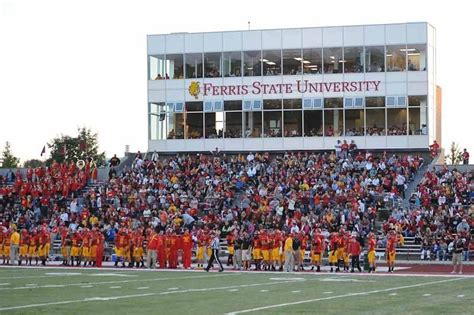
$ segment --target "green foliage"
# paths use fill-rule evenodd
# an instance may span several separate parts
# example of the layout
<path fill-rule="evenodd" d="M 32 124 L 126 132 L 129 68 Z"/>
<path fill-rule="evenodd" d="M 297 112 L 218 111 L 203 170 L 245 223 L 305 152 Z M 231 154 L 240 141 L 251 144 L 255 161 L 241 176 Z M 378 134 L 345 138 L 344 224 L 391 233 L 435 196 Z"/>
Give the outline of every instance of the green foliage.
<path fill-rule="evenodd" d="M 105 164 L 105 152 L 99 153 L 98 150 L 98 134 L 93 132 L 89 129 L 83 127 L 78 129 L 77 136 L 73 137 L 66 135 L 62 135 L 59 137 L 53 139 L 48 143 L 48 147 L 50 150 L 50 158 L 45 162 L 48 166 L 54 161 L 61 163 L 65 161 L 73 161 L 82 160 L 86 161 L 89 157 L 93 159 L 98 166 Z"/>
<path fill-rule="evenodd" d="M 450 146 L 448 154 L 445 156 L 447 164 L 455 165 L 459 165 L 463 161 L 462 152 L 460 148 L 459 149 L 459 145 L 454 142 L 452 142 L 451 146 Z"/>
<path fill-rule="evenodd" d="M 14 156 L 11 150 L 11 147 L 9 142 L 8 141 L 5 143 L 5 147 L 2 153 L 1 160 L 1 168 L 17 168 L 20 162 L 20 159 Z"/>
<path fill-rule="evenodd" d="M 32 160 L 25 161 L 23 167 L 26 168 L 35 168 L 44 166 L 44 162 L 40 160 L 36 159 L 30 159 Z"/>

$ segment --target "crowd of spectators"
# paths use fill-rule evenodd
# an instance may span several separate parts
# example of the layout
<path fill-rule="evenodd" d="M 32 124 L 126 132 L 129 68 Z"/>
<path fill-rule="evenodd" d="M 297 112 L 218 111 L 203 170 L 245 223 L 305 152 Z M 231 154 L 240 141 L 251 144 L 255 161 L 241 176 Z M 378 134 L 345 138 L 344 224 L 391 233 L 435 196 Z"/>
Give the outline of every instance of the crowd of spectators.
<path fill-rule="evenodd" d="M 410 199 L 412 209 L 395 209 L 392 213 L 390 219 L 382 226 L 386 232 L 391 227 L 396 229 L 406 237 L 415 237 L 415 243 L 421 245 L 421 251 L 420 258 L 428 260 L 448 260 L 451 254 L 456 233 L 466 240 L 464 244 L 464 260 L 469 260 L 469 248 L 472 244 L 471 239 L 471 228 L 474 223 L 474 207 L 472 206 L 474 182 L 472 171 L 462 172 L 456 169 L 451 170 L 446 166 L 430 170 L 425 173 L 421 181 L 416 188 Z"/>
<path fill-rule="evenodd" d="M 119 173 L 112 173 L 108 181 L 85 190 L 86 183 L 94 178 L 88 165 L 82 170 L 73 163 L 55 164 L 49 168 L 29 169 L 26 174 L 17 173 L 14 180 L 2 178 L 0 193 L 0 222 L 6 227 L 13 222 L 20 228 L 30 229 L 41 224 L 46 225 L 53 231 L 59 227 L 66 226 L 71 230 L 99 227 L 104 231 L 107 242 L 113 243 L 117 231 L 124 227 L 131 230 L 152 228 L 159 232 L 180 234 L 187 228 L 195 238 L 202 230 L 219 229 L 223 238 L 234 230 L 247 233 L 251 238 L 258 230 L 273 229 L 288 233 L 303 232 L 310 236 L 316 228 L 331 234 L 342 229 L 355 232 L 363 238 L 373 230 L 378 210 L 386 207 L 389 199 L 403 196 L 407 184 L 416 174 L 423 162 L 422 156 L 409 154 L 376 154 L 353 149 L 346 142 L 332 152 L 324 153 L 302 152 L 289 152 L 282 154 L 258 153 L 227 155 L 217 151 L 210 154 L 185 154 L 148 159 L 138 153 L 130 167 Z M 430 246 L 441 249 L 429 254 L 440 259 L 444 258 L 442 249 L 450 243 L 443 236 L 471 223 L 472 208 L 467 212 L 465 206 L 472 193 L 472 175 L 443 169 L 427 173 L 414 198 L 415 211 L 394 209 L 390 218 L 383 226 L 385 233 L 394 228 L 406 237 L 413 236 L 421 243 L 430 240 Z"/>

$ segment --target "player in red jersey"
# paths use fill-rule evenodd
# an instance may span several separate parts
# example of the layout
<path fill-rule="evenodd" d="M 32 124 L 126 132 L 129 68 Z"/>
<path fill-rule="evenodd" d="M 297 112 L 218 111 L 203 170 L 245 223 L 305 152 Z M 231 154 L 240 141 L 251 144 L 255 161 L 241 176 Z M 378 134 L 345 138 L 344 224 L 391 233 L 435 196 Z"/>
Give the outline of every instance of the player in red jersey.
<path fill-rule="evenodd" d="M 316 229 L 313 239 L 312 248 L 311 253 L 312 251 L 312 262 L 313 264 L 312 269 L 313 271 L 315 266 L 316 268 L 316 272 L 321 272 L 320 268 L 323 254 L 324 250 L 324 238 L 322 234 L 321 233 L 320 229 Z"/>
<path fill-rule="evenodd" d="M 386 257 L 388 266 L 388 272 L 394 272 L 394 267 L 396 256 L 396 252 L 395 247 L 396 249 L 397 238 L 396 233 L 394 230 L 390 231 L 387 237 Z"/>
<path fill-rule="evenodd" d="M 229 266 L 233 265 L 234 246 L 234 242 L 235 238 L 232 232 L 231 232 L 226 236 L 228 255 L 227 266 Z"/>
<path fill-rule="evenodd" d="M 30 236 L 27 230 L 25 229 L 23 229 L 21 233 L 20 241 L 19 258 L 19 266 L 20 264 L 21 266 L 23 258 L 25 260 L 25 264 L 27 264 L 28 258 L 28 245 L 30 240 Z"/>
<path fill-rule="evenodd" d="M 339 242 L 337 233 L 333 232 L 330 237 L 329 244 L 329 259 L 328 257 L 330 268 L 330 272 L 332 272 L 334 271 L 333 266 L 336 266 L 337 264 L 337 254 L 336 254 Z"/>
<path fill-rule="evenodd" d="M 190 234 L 188 229 L 185 229 L 185 231 L 181 239 L 182 254 L 183 260 L 183 266 L 186 270 L 191 268 L 191 260 L 193 244 L 192 236 Z"/>

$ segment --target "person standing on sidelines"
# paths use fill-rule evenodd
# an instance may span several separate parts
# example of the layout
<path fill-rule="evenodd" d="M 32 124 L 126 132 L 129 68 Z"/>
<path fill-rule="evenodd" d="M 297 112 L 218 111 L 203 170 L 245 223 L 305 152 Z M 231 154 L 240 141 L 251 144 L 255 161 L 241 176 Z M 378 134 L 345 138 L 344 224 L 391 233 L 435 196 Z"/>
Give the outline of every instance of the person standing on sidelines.
<path fill-rule="evenodd" d="M 156 265 L 157 260 L 158 240 L 158 235 L 153 229 L 148 237 L 146 253 L 146 267 L 149 269 L 154 269 Z"/>
<path fill-rule="evenodd" d="M 363 272 L 360 266 L 359 257 L 361 253 L 361 246 L 359 242 L 356 237 L 358 235 L 354 234 L 353 234 L 349 242 L 349 251 L 351 259 L 351 273 L 353 273 L 355 268 L 357 268 L 359 272 Z"/>
<path fill-rule="evenodd" d="M 11 230 L 12 232 L 10 238 L 10 261 L 13 266 L 19 259 L 19 255 L 18 257 L 19 252 L 20 238 L 20 234 L 17 232 L 16 227 L 12 227 Z"/>
<path fill-rule="evenodd" d="M 289 272 L 295 271 L 294 270 L 294 265 L 293 244 L 293 236 L 292 234 L 288 234 L 287 238 L 285 239 L 284 246 L 285 259 L 284 266 L 284 271 Z"/>
<path fill-rule="evenodd" d="M 453 256 L 452 260 L 453 268 L 452 274 L 456 273 L 456 266 L 459 266 L 458 274 L 462 274 L 462 251 L 463 253 L 465 239 L 460 239 L 459 234 L 455 234 L 454 244 L 453 251 Z"/>
<path fill-rule="evenodd" d="M 209 272 L 209 270 L 214 261 L 215 260 L 216 260 L 220 267 L 219 272 L 225 271 L 224 270 L 223 266 L 219 258 L 219 241 L 218 233 L 214 231 L 212 234 L 212 238 L 210 246 L 212 251 L 210 259 L 206 268 L 206 272 Z"/>

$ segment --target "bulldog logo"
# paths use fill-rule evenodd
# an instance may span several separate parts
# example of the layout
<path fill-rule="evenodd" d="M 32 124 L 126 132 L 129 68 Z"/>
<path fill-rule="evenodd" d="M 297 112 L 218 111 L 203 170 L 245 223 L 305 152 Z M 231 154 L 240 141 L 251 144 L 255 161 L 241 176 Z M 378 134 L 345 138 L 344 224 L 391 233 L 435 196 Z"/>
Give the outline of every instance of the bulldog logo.
<path fill-rule="evenodd" d="M 188 89 L 189 94 L 193 96 L 194 96 L 195 100 L 196 98 L 197 100 L 200 93 L 200 89 L 199 82 L 195 81 L 192 81 Z"/>

